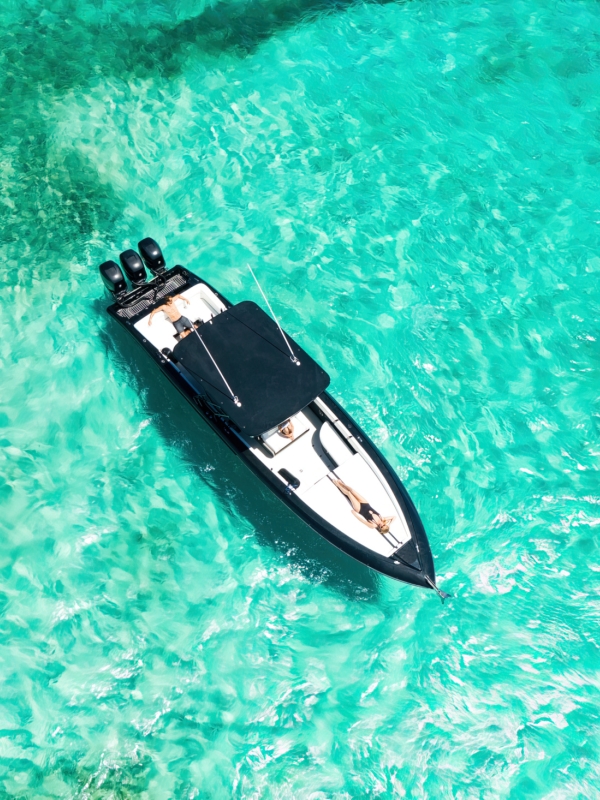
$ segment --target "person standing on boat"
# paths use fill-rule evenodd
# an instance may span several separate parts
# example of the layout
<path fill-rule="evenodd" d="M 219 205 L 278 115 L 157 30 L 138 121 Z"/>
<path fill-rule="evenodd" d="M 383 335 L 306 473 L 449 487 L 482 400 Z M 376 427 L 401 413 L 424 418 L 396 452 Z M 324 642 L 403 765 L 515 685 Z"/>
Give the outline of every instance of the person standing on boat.
<path fill-rule="evenodd" d="M 381 534 L 385 534 L 389 532 L 391 523 L 395 517 L 393 516 L 383 517 L 356 491 L 339 479 L 331 478 L 334 484 L 349 500 L 352 506 L 352 512 L 357 519 L 370 528 L 378 530 Z"/>
<path fill-rule="evenodd" d="M 175 301 L 179 299 L 189 305 L 191 301 L 179 294 L 167 297 L 164 304 L 154 309 L 151 313 L 148 322 L 149 327 L 152 323 L 152 319 L 156 313 L 163 311 L 168 318 L 173 324 L 181 339 L 185 338 L 194 328 L 193 324 L 187 317 L 183 316 L 175 304 Z"/>

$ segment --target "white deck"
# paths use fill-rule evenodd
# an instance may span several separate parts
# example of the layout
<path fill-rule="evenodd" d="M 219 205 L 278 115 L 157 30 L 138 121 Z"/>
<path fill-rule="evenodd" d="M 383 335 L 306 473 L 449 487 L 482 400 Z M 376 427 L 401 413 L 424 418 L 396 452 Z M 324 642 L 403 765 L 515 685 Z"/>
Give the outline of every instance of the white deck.
<path fill-rule="evenodd" d="M 180 294 L 189 300 L 189 305 L 179 298 L 175 303 L 179 311 L 192 322 L 198 321 L 207 322 L 213 317 L 225 310 L 225 306 L 211 290 L 204 284 L 198 284 Z M 163 311 L 154 316 L 151 326 L 149 325 L 150 313 L 145 316 L 135 324 L 135 328 L 153 345 L 160 351 L 166 347 L 173 349 L 177 343 L 175 328 Z"/>
<path fill-rule="evenodd" d="M 411 538 L 406 522 L 392 493 L 376 470 L 368 462 L 368 456 L 352 451 L 339 433 L 327 422 L 323 423 L 314 413 L 306 409 L 293 418 L 294 424 L 308 430 L 272 457 L 260 447 L 251 447 L 253 453 L 276 475 L 283 467 L 301 482 L 295 493 L 304 502 L 337 529 L 369 549 L 382 555 L 389 556 L 400 546 Z M 389 533 L 384 535 L 364 524 L 354 516 L 350 502 L 328 478 L 329 473 L 336 475 L 365 498 L 383 516 L 394 516 Z M 323 447 L 319 433 L 324 424 L 324 438 L 328 453 Z M 332 459 L 336 455 L 343 463 L 338 464 Z M 337 437 L 339 442 L 332 442 L 332 437 Z"/>
<path fill-rule="evenodd" d="M 277 473 L 282 469 L 286 469 L 299 479 L 300 485 L 296 492 L 301 498 L 316 482 L 327 475 L 333 465 L 326 456 L 319 440 L 318 433 L 319 420 L 311 411 L 305 410 L 292 418 L 296 430 L 305 430 L 300 435 L 273 455 L 263 451 L 262 447 L 252 446 L 252 439 L 249 443 L 253 452 L 272 472 Z"/>
<path fill-rule="evenodd" d="M 296 436 L 292 442 L 280 435 L 276 429 L 265 434 L 265 441 L 259 445 L 254 438 L 246 442 L 255 456 L 285 483 L 278 471 L 285 469 L 301 482 L 295 494 L 318 514 L 340 531 L 374 552 L 388 556 L 411 538 L 406 521 L 392 492 L 364 449 L 323 403 L 315 401 L 330 419 L 325 422 L 307 408 L 292 418 Z M 189 305 L 179 299 L 175 301 L 181 313 L 193 322 L 200 321 L 205 322 L 225 310 L 225 306 L 205 284 L 200 283 L 180 294 L 190 301 Z M 361 495 L 383 516 L 394 516 L 389 533 L 384 535 L 360 522 L 353 514 L 350 502 L 327 476 L 331 473 L 336 475 Z M 135 324 L 136 329 L 159 351 L 167 347 L 172 350 L 177 343 L 175 327 L 162 311 L 155 316 L 149 326 L 150 312 Z"/>
<path fill-rule="evenodd" d="M 389 556 L 399 545 L 392 546 L 379 532 L 364 525 L 352 514 L 351 506 L 348 500 L 334 485 L 327 476 L 316 483 L 302 498 L 312 509 L 336 528 L 362 545 L 384 556 Z M 356 481 L 351 486 L 362 493 L 356 486 Z"/>

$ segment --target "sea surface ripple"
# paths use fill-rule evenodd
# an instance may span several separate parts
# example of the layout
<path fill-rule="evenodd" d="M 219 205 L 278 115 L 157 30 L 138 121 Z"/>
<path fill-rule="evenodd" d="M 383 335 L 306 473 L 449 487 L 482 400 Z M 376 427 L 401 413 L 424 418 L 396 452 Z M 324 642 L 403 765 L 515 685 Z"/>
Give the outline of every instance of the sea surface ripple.
<path fill-rule="evenodd" d="M 0 11 L 0 464 L 0 798 L 272 798 L 282 800 L 346 798 L 600 798 L 600 558 L 598 553 L 600 422 L 600 6 L 591 0 L 538 1 L 408 0 L 401 2 L 189 0 L 5 0 Z M 285 326 L 332 374 L 334 394 L 368 431 L 406 483 L 428 531 L 440 583 L 454 598 L 442 606 L 433 594 L 381 578 L 334 550 L 278 503 L 185 406 L 109 323 L 96 265 L 146 236 L 158 238 L 171 262 L 185 263 L 236 301 L 258 298 L 245 264 L 253 264 Z"/>

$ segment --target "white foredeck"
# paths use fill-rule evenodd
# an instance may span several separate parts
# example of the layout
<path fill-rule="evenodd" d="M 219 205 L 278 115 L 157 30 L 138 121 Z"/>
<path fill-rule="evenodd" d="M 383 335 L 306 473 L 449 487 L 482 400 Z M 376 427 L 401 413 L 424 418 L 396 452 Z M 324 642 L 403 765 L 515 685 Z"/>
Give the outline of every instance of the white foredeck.
<path fill-rule="evenodd" d="M 272 457 L 257 446 L 251 448 L 254 454 L 276 475 L 283 467 L 301 482 L 295 494 L 318 514 L 340 531 L 371 550 L 388 557 L 400 546 L 410 539 L 410 533 L 398 504 L 381 476 L 360 453 L 353 452 L 337 431 L 327 422 L 323 423 L 314 413 L 307 409 L 293 418 L 294 424 L 307 430 Z M 329 479 L 328 474 L 336 475 L 365 498 L 383 516 L 394 516 L 389 533 L 384 535 L 364 524 L 354 516 L 350 502 Z M 325 428 L 323 437 L 319 435 L 321 427 Z M 336 464 L 335 456 L 343 463 Z M 321 439 L 325 442 L 327 453 L 323 446 Z"/>
<path fill-rule="evenodd" d="M 398 545 L 393 547 L 376 531 L 367 527 L 354 517 L 348 500 L 333 484 L 327 476 L 318 482 L 302 499 L 323 518 L 336 528 L 357 542 L 373 551 L 388 557 Z"/>

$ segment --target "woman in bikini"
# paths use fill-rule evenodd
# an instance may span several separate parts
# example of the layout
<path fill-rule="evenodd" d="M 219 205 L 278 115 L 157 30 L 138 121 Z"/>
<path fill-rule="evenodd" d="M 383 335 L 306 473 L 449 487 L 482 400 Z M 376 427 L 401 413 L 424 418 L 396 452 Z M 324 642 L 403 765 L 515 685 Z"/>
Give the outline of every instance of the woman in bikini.
<path fill-rule="evenodd" d="M 293 441 L 294 437 L 294 426 L 290 418 L 288 420 L 278 426 L 278 432 L 285 437 Z"/>
<path fill-rule="evenodd" d="M 383 517 L 357 492 L 342 481 L 341 480 L 332 478 L 334 484 L 349 500 L 352 506 L 352 512 L 357 519 L 370 528 L 375 529 L 383 535 L 389 532 L 391 523 L 395 517 L 393 516 Z"/>

